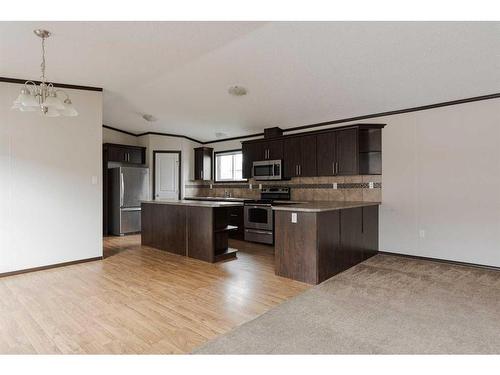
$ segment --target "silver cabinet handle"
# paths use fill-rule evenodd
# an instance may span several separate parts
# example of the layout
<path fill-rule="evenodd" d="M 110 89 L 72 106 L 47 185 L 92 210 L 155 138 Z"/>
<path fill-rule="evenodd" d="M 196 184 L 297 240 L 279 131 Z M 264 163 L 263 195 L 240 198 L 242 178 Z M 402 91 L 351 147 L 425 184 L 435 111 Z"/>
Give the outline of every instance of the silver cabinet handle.
<path fill-rule="evenodd" d="M 334 174 L 338 174 L 339 172 L 339 163 L 337 162 L 335 163 L 336 167 L 336 173 Z"/>
<path fill-rule="evenodd" d="M 332 162 L 332 172 L 334 176 L 335 174 L 335 162 Z"/>
<path fill-rule="evenodd" d="M 301 175 L 301 165 L 299 165 L 299 175 Z"/>
<path fill-rule="evenodd" d="M 203 172 L 205 171 L 201 170 L 200 173 L 200 178 L 203 179 Z"/>

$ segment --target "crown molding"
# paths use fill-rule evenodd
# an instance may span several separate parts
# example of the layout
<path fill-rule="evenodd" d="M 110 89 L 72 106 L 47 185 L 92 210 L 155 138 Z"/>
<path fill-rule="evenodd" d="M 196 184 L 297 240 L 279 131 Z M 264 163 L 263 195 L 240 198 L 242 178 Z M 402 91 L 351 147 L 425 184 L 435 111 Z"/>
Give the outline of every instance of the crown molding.
<path fill-rule="evenodd" d="M 377 118 L 382 117 L 427 110 L 443 107 L 457 105 L 474 102 L 500 98 L 500 93 L 491 94 L 443 102 L 426 105 L 376 113 L 364 115 L 324 122 L 287 128 L 282 129 L 284 133 L 321 127 L 331 125 Z M 184 138 L 198 143 L 203 145 L 227 141 L 251 138 L 260 137 L 264 135 L 264 133 L 257 133 L 248 135 L 205 141 L 200 141 L 184 135 L 155 132 L 148 132 L 136 134 L 106 125 L 103 125 L 103 127 L 138 137 L 138 136 L 149 135 L 149 134 Z"/>

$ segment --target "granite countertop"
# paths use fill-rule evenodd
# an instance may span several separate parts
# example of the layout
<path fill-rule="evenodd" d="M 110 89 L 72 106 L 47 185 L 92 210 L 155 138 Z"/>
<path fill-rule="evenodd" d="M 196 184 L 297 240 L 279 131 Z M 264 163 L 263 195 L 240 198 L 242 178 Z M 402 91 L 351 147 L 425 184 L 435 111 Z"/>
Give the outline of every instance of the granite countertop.
<path fill-rule="evenodd" d="M 305 202 L 294 204 L 287 205 L 273 206 L 273 210 L 280 211 L 308 212 L 323 212 L 330 211 L 353 208 L 371 206 L 376 205 L 380 205 L 380 202 L 345 201 L 312 201 L 308 202 Z"/>
<path fill-rule="evenodd" d="M 209 201 L 187 200 L 183 199 L 181 200 L 152 200 L 142 201 L 142 203 L 156 204 L 171 205 L 180 205 L 196 207 L 218 208 L 219 207 L 230 207 L 241 206 L 244 204 L 241 202 L 225 202 Z"/>
<path fill-rule="evenodd" d="M 198 196 L 194 197 L 186 197 L 183 199 L 187 200 L 191 200 L 208 201 L 235 202 L 242 202 L 247 199 L 243 198 L 229 197 L 201 197 Z"/>

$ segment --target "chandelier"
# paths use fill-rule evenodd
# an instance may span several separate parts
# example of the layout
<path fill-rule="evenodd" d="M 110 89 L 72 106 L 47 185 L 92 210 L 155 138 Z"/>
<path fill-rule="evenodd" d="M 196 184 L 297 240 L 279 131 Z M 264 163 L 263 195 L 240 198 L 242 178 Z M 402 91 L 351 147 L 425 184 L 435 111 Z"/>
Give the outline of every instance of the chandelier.
<path fill-rule="evenodd" d="M 38 85 L 32 81 L 26 81 L 18 97 L 14 102 L 12 109 L 24 112 L 30 112 L 39 111 L 42 115 L 50 117 L 67 116 L 78 116 L 78 113 L 74 107 L 69 97 L 64 91 L 55 88 L 53 84 L 46 82 L 45 71 L 45 39 L 52 35 L 49 31 L 41 29 L 37 29 L 33 32 L 42 39 L 42 44 L 41 81 Z M 64 95 L 63 101 L 59 96 Z"/>

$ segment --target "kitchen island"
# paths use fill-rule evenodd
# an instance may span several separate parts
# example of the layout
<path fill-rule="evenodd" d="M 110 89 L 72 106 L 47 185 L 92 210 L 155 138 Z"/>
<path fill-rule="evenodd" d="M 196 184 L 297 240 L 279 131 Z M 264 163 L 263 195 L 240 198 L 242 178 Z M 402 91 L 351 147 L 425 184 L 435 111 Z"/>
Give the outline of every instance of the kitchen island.
<path fill-rule="evenodd" d="M 228 232 L 239 229 L 229 224 L 229 210 L 236 206 L 242 206 L 242 202 L 213 202 L 190 200 L 154 200 L 150 201 L 143 201 L 141 205 L 141 225 L 142 231 L 141 244 L 176 254 L 182 255 L 212 263 L 236 257 L 237 250 L 228 247 Z"/>
<path fill-rule="evenodd" d="M 317 284 L 369 258 L 378 253 L 378 202 L 307 202 L 273 207 L 275 215 L 275 270 L 277 275 L 312 284 Z"/>

